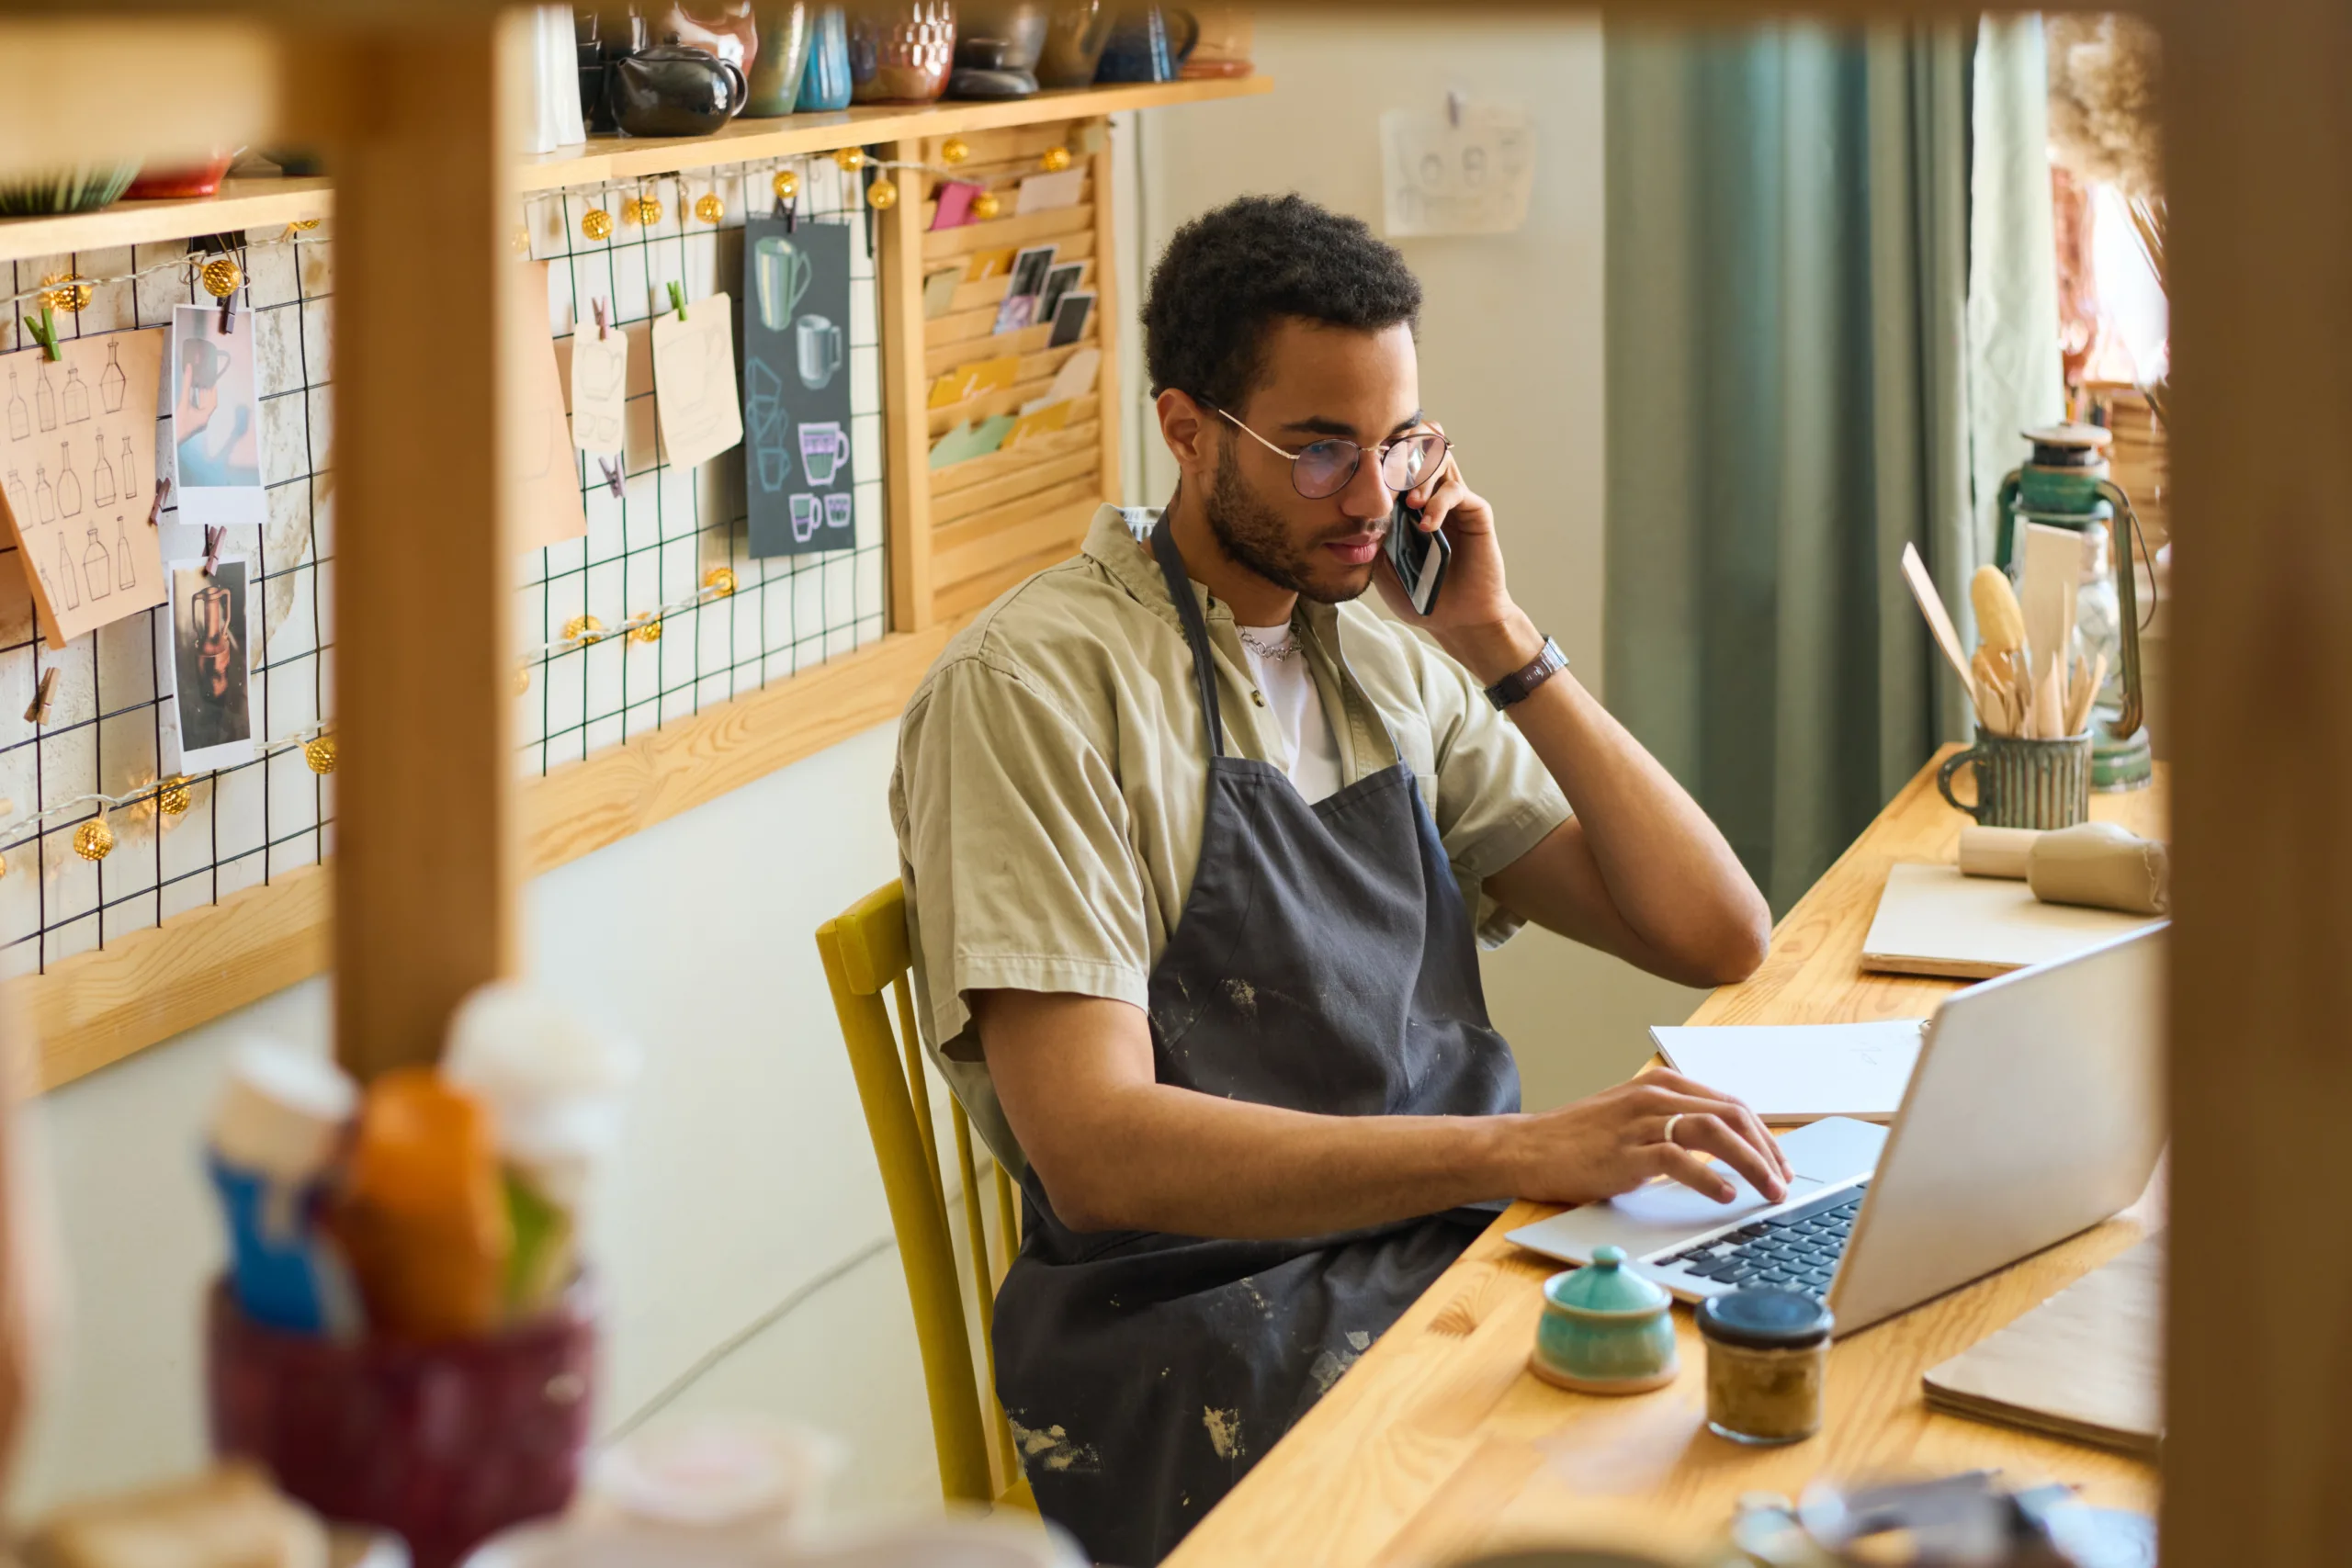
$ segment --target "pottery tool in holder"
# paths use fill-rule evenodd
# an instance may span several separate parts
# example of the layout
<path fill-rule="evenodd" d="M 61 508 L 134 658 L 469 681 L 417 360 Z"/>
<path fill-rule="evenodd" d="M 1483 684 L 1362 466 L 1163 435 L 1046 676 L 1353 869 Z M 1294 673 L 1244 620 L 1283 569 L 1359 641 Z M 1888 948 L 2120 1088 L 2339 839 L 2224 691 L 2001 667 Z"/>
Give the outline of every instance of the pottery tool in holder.
<path fill-rule="evenodd" d="M 1997 567 L 1981 567 L 1970 586 L 1981 642 L 1973 656 L 1963 656 L 1959 635 L 1915 547 L 1906 544 L 1902 563 L 1904 577 L 1928 624 L 1934 641 L 1968 692 L 1983 734 L 2007 739 L 2056 740 L 2080 737 L 2089 720 L 2107 666 L 2103 650 L 2086 657 L 2076 650 L 2082 536 L 2064 530 L 2035 527 L 2030 537 L 2029 588 L 2024 603 Z"/>

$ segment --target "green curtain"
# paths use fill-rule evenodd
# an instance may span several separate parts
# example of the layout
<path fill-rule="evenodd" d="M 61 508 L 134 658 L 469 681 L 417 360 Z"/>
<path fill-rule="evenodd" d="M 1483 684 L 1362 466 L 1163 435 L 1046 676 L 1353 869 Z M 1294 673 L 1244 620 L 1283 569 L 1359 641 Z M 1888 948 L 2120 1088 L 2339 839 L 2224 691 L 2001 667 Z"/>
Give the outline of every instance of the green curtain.
<path fill-rule="evenodd" d="M 1919 24 L 1848 29 L 1800 24 L 1708 33 L 1613 27 L 1606 38 L 1608 461 L 1606 687 L 1611 705 L 1712 814 L 1778 911 L 1809 886 L 1962 718 L 1965 699 L 1934 651 L 1898 573 L 1904 544 L 1916 543 L 1950 599 L 1975 564 L 1967 365 L 1972 26 Z"/>

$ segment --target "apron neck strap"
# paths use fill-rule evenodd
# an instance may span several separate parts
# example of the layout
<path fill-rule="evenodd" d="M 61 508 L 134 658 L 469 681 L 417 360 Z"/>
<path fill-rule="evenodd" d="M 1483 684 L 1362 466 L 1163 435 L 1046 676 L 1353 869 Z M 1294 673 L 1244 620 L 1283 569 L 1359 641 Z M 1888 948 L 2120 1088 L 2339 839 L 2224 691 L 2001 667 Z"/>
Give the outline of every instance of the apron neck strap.
<path fill-rule="evenodd" d="M 1223 732 L 1207 627 L 1165 513 L 1151 533 L 1150 545 L 1179 615 L 1192 655 L 1193 667 L 1204 715 L 1210 754 L 1214 757 L 1224 757 Z"/>

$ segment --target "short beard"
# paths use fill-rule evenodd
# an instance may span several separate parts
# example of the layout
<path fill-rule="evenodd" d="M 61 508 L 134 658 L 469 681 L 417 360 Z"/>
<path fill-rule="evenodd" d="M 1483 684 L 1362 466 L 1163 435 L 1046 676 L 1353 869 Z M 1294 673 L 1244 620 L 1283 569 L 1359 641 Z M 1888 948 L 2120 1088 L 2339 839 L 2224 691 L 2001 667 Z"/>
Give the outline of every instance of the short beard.
<path fill-rule="evenodd" d="M 1257 498 L 1241 476 L 1234 442 L 1223 443 L 1215 484 L 1204 499 L 1203 511 L 1214 536 L 1229 558 L 1275 586 L 1317 603 L 1335 605 L 1359 598 L 1371 582 L 1339 590 L 1316 586 L 1307 577 L 1308 555 L 1292 546 L 1289 529 L 1279 513 Z"/>

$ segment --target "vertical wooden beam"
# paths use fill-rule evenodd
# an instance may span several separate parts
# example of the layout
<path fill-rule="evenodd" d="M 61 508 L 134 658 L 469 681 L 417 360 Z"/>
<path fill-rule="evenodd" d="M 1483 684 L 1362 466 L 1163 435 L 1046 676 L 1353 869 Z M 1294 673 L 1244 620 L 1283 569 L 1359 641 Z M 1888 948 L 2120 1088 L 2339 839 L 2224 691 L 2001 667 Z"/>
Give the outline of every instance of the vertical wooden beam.
<path fill-rule="evenodd" d="M 348 106 L 333 157 L 336 179 L 334 708 L 341 754 L 334 852 L 335 1031 L 339 1058 L 359 1076 L 436 1057 L 448 1013 L 469 989 L 512 970 L 515 953 L 510 610 L 513 570 L 497 454 L 505 427 L 501 313 L 522 307 L 511 239 L 518 218 L 507 185 L 500 25 L 493 11 L 446 12 L 424 22 L 356 28 L 335 42 Z"/>
<path fill-rule="evenodd" d="M 932 536 L 923 305 L 923 210 L 930 179 L 920 168 L 897 171 L 900 199 L 882 218 L 876 281 L 880 295 L 884 417 L 888 470 L 887 502 L 891 626 L 899 633 L 920 630 L 933 619 L 931 560 Z M 894 162 L 928 163 L 937 156 L 936 139 L 894 142 L 888 156 Z"/>
<path fill-rule="evenodd" d="M 2342 1157 L 2352 1113 L 2352 487 L 2344 473 L 2352 397 L 2352 9 L 2342 0 L 2168 0 L 2164 77 L 2173 317 L 2172 471 L 2177 566 L 2171 671 L 2177 910 L 2171 992 L 2173 1149 L 2163 1550 L 2166 1562 L 2312 1568 L 2346 1560 L 2343 1490 L 2352 1472 L 2352 1260 L 2312 1238 L 2341 1236 L 2352 1206 L 2352 1163 Z"/>
<path fill-rule="evenodd" d="M 1100 469 L 1102 500 L 1114 505 L 1124 504 L 1122 462 L 1127 400 L 1121 376 L 1120 336 L 1125 325 L 1117 285 L 1118 237 L 1115 218 L 1116 175 L 1108 120 L 1095 120 L 1101 141 L 1091 161 L 1095 234 L 1094 306 L 1102 360 L 1098 374 Z"/>

